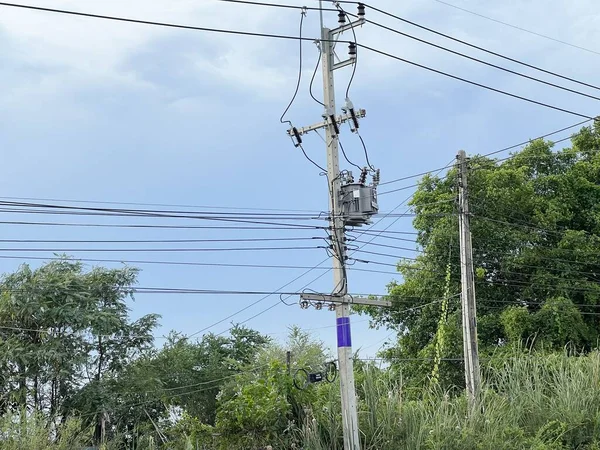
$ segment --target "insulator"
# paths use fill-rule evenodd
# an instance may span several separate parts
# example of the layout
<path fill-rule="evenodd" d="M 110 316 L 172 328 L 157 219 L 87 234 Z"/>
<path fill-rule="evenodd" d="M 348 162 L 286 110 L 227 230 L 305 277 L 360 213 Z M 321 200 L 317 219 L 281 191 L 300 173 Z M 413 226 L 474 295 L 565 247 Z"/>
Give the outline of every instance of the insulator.
<path fill-rule="evenodd" d="M 316 310 L 322 310 L 323 306 L 323 303 L 321 302 L 317 302 L 314 306 Z"/>
<path fill-rule="evenodd" d="M 334 114 L 331 114 L 329 117 L 334 131 L 336 136 L 339 135 L 340 131 L 339 130 L 339 126 L 336 119 Z"/>
<path fill-rule="evenodd" d="M 300 303 L 301 310 L 302 309 L 308 309 L 309 307 L 309 302 L 305 300 L 301 300 Z"/>
<path fill-rule="evenodd" d="M 299 147 L 302 143 L 302 140 L 300 135 L 296 127 L 294 127 L 293 126 L 292 131 L 296 139 L 295 147 Z"/>
<path fill-rule="evenodd" d="M 329 311 L 335 311 L 336 307 L 337 306 L 333 303 L 329 304 L 329 308 L 328 306 Z"/>
<path fill-rule="evenodd" d="M 344 12 L 340 11 L 338 14 L 338 23 L 341 24 L 345 24 L 346 20 L 346 16 Z"/>
<path fill-rule="evenodd" d="M 349 48 L 349 54 L 350 58 L 356 58 L 357 54 L 357 47 L 355 43 L 351 42 L 350 41 Z"/>
<path fill-rule="evenodd" d="M 366 183 L 367 173 L 368 175 L 368 170 L 365 166 L 361 172 L 361 174 L 359 180 L 359 184 L 363 185 Z"/>
<path fill-rule="evenodd" d="M 358 120 L 353 104 L 348 97 L 347 99 L 346 97 L 346 108 L 350 114 L 353 125 L 353 130 L 351 131 L 355 131 L 358 130 L 359 126 Z"/>
<path fill-rule="evenodd" d="M 365 5 L 362 3 L 358 3 L 358 14 L 359 18 L 364 18 L 365 16 Z"/>

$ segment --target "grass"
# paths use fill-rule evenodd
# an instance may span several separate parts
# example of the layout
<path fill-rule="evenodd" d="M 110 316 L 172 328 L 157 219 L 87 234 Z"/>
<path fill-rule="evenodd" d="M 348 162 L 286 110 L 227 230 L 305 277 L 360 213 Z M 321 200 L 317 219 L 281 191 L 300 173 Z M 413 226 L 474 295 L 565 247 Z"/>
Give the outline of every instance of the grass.
<path fill-rule="evenodd" d="M 482 391 L 474 410 L 469 411 L 465 396 L 457 390 L 445 391 L 436 387 L 425 387 L 419 400 L 405 395 L 403 379 L 388 372 L 366 367 L 360 377 L 359 393 L 361 441 L 365 450 L 385 449 L 468 450 L 505 449 L 564 450 L 569 449 L 600 450 L 600 353 L 593 352 L 585 356 L 571 356 L 567 354 L 535 355 L 513 355 L 486 367 Z M 43 418 L 35 416 L 22 421 L 15 416 L 5 416 L 0 421 L 0 450 L 68 450 L 85 448 L 91 432 L 81 431 L 81 423 L 76 419 L 69 420 L 54 434 Z M 295 441 L 302 444 L 295 447 L 313 450 L 337 450 L 342 448 L 339 396 L 337 384 L 320 386 L 323 391 L 317 402 L 309 407 L 304 423 L 297 425 L 293 433 Z M 195 449 L 188 436 L 169 436 L 170 442 L 166 447 L 149 438 L 141 437 L 136 450 L 165 449 Z M 273 443 L 275 449 L 292 448 L 289 442 Z M 227 444 L 216 440 L 214 448 L 225 449 Z M 212 449 L 212 442 L 198 448 Z M 106 450 L 118 447 L 107 442 Z"/>

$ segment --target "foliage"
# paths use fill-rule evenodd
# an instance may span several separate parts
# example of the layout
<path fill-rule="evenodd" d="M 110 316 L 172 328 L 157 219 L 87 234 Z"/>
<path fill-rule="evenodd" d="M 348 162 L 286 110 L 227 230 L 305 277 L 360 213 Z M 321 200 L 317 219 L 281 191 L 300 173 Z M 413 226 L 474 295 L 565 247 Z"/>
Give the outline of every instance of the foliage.
<path fill-rule="evenodd" d="M 258 353 L 254 367 L 240 373 L 220 392 L 216 424 L 216 430 L 226 437 L 229 445 L 245 448 L 252 442 L 263 445 L 279 442 L 288 446 L 298 441 L 299 426 L 317 414 L 315 406 L 319 404 L 319 399 L 333 385 L 323 386 L 309 386 L 306 390 L 300 391 L 293 386 L 292 376 L 296 369 L 304 368 L 310 371 L 323 370 L 326 354 L 323 344 L 310 338 L 310 335 L 295 327 L 291 329 L 285 348 L 273 342 Z M 292 360 L 289 375 L 286 366 L 286 349 L 290 349 Z"/>
<path fill-rule="evenodd" d="M 114 269 L 94 268 L 86 273 L 81 263 L 64 258 L 44 265 L 34 270 L 23 264 L 15 273 L 4 275 L 0 281 L 0 363 L 2 369 L 2 410 L 11 412 L 34 411 L 47 414 L 52 422 L 67 415 L 75 409 L 85 414 L 87 424 L 95 424 L 97 440 L 104 432 L 102 426 L 107 410 L 115 400 L 106 389 L 112 379 L 120 374 L 125 366 L 150 348 L 153 338 L 151 333 L 157 322 L 157 315 L 148 315 L 134 322 L 129 321 L 126 299 L 132 296 L 138 270 L 130 268 Z"/>
<path fill-rule="evenodd" d="M 564 450 L 574 448 L 596 450 L 600 444 L 600 353 L 595 351 L 586 356 L 570 356 L 566 354 L 533 354 L 525 355 L 516 351 L 504 354 L 495 361 L 497 367 L 487 371 L 479 404 L 473 413 L 469 413 L 465 395 L 457 396 L 434 385 L 425 386 L 420 399 L 408 398 L 402 379 L 392 376 L 390 371 L 365 367 L 361 390 L 360 413 L 363 448 L 370 450 L 386 448 L 435 449 L 514 449 Z M 306 448 L 332 448 L 323 439 Z"/>
<path fill-rule="evenodd" d="M 594 348 L 599 337 L 600 288 L 598 273 L 600 256 L 600 123 L 594 128 L 584 128 L 572 138 L 572 148 L 552 151 L 552 143 L 540 140 L 534 141 L 510 158 L 499 162 L 478 155 L 469 161 L 469 193 L 478 311 L 478 335 L 482 356 L 491 355 L 503 346 L 531 344 L 559 349 L 570 343 L 586 350 Z M 460 267 L 457 248 L 458 236 L 456 203 L 457 171 L 452 168 L 446 177 L 424 176 L 412 201 L 415 214 L 414 225 L 418 233 L 418 244 L 424 251 L 415 260 L 402 260 L 398 267 L 403 279 L 388 286 L 393 305 L 391 309 L 367 309 L 376 324 L 398 330 L 398 343 L 382 353 L 392 364 L 401 363 L 409 386 L 418 390 L 434 370 L 435 343 L 441 326 L 444 337 L 444 358 L 438 371 L 442 386 L 462 385 L 462 365 L 450 360 L 462 356 L 460 302 L 453 296 L 445 311 L 440 305 L 447 287 L 444 278 L 448 261 L 451 261 L 450 294 L 460 293 Z M 439 318 L 447 314 L 449 319 L 444 325 Z"/>

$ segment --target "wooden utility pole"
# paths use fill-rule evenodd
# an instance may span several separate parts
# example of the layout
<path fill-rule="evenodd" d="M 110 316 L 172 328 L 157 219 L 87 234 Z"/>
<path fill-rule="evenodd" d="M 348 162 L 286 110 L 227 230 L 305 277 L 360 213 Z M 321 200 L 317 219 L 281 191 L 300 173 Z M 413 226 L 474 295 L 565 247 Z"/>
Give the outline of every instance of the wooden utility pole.
<path fill-rule="evenodd" d="M 468 199 L 467 160 L 465 152 L 462 150 L 457 154 L 459 178 L 459 231 L 461 275 L 461 298 L 464 354 L 465 376 L 466 387 L 470 405 L 473 407 L 480 391 L 481 378 L 480 371 L 477 335 L 476 302 L 472 253 L 472 245 L 470 227 L 470 217 Z"/>

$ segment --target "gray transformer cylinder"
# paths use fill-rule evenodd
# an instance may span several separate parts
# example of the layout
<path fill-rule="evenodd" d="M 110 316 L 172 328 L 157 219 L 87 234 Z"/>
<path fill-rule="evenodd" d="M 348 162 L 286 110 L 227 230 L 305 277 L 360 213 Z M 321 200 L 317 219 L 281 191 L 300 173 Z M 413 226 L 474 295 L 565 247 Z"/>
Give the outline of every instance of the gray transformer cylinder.
<path fill-rule="evenodd" d="M 352 183 L 341 186 L 340 193 L 340 199 L 341 213 L 346 226 L 360 226 L 371 223 L 370 217 L 378 213 L 377 193 L 375 187 L 362 185 L 357 183 Z"/>

